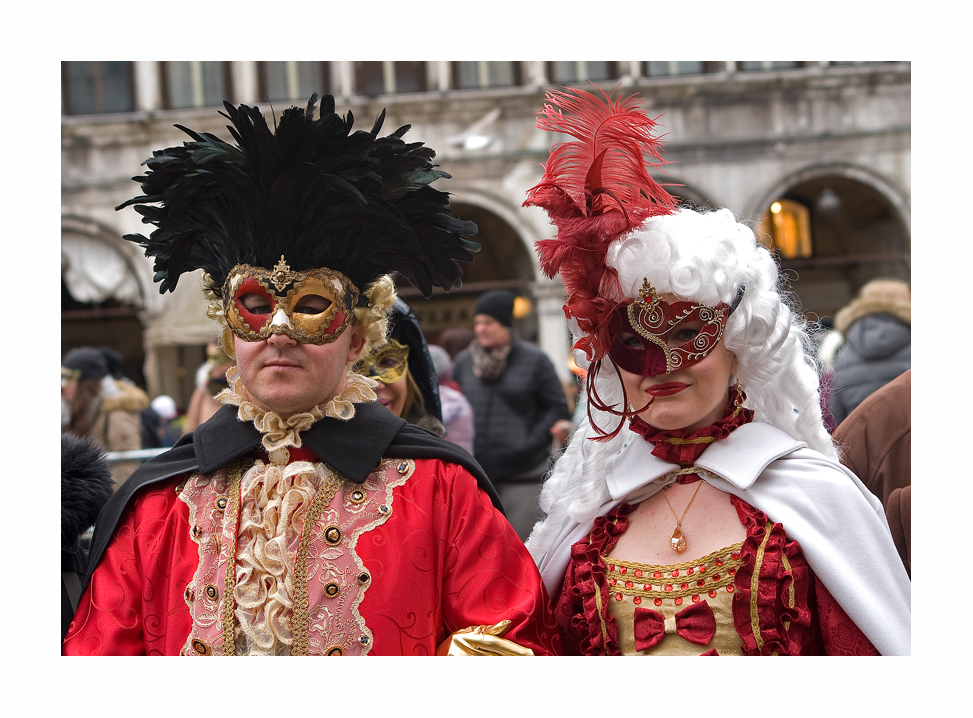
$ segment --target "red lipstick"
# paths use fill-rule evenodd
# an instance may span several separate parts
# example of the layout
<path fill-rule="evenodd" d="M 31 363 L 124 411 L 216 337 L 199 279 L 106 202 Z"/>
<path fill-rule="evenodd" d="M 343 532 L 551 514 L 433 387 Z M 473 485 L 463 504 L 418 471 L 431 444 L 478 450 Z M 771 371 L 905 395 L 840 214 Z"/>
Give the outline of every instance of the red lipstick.
<path fill-rule="evenodd" d="M 646 389 L 646 393 L 654 397 L 664 397 L 676 394 L 688 387 L 687 384 L 679 382 L 669 382 L 661 384 L 654 385 Z"/>

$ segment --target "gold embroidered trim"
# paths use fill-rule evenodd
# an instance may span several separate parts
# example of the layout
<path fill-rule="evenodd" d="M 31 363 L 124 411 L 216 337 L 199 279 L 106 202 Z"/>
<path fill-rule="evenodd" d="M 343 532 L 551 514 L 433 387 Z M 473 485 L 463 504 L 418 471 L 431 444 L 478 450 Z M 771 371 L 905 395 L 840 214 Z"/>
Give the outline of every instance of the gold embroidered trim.
<path fill-rule="evenodd" d="M 601 556 L 606 565 L 606 579 L 609 583 L 609 591 L 621 595 L 665 599 L 682 598 L 733 585 L 736 571 L 744 562 L 739 556 L 743 541 L 723 548 L 692 561 L 667 565 L 654 565 L 619 560 L 608 556 Z M 702 580 L 708 581 L 702 586 L 697 583 Z M 636 576 L 636 571 L 642 571 L 642 576 Z M 646 588 L 657 585 L 659 589 Z M 712 580 L 714 576 L 720 576 L 716 581 Z M 678 576 L 672 576 L 672 572 L 677 572 Z M 633 586 L 625 586 L 626 581 Z M 616 584 L 610 584 L 613 578 Z M 682 588 L 682 584 L 687 584 L 686 588 Z"/>
<path fill-rule="evenodd" d="M 788 605 L 790 608 L 794 608 L 796 602 L 792 568 L 790 563 L 785 553 L 782 552 L 781 556 L 781 560 L 785 570 L 792 576 L 788 589 Z M 785 630 L 789 630 L 790 626 L 790 620 L 785 617 L 783 621 Z"/>
<path fill-rule="evenodd" d="M 368 640 L 361 644 L 369 650 L 373 644 L 373 635 L 359 612 L 359 607 L 365 596 L 366 591 L 371 585 L 371 577 L 357 551 L 357 544 L 361 536 L 384 524 L 391 517 L 394 498 L 393 489 L 404 484 L 413 476 L 415 469 L 415 460 L 384 459 L 380 462 L 376 470 L 384 478 L 385 502 L 379 506 L 379 516 L 372 521 L 351 532 L 347 537 L 348 547 L 359 571 L 359 591 L 357 597 L 352 603 L 353 612 L 361 632 L 361 636 Z M 399 475 L 397 479 L 387 480 L 387 473 L 391 462 L 395 462 L 395 469 Z"/>
<path fill-rule="evenodd" d="M 331 502 L 341 485 L 341 480 L 330 467 L 326 467 L 329 473 L 317 491 L 305 516 L 300 544 L 295 561 L 293 610 L 292 617 L 292 640 L 291 655 L 307 655 L 308 648 L 309 614 L 308 597 L 307 566 L 309 546 L 313 536 L 313 528 L 324 510 Z"/>
<path fill-rule="evenodd" d="M 603 643 L 602 654 L 606 654 L 606 649 L 608 638 L 607 624 L 605 618 L 605 612 L 602 601 L 601 592 L 601 587 L 596 583 L 594 591 L 597 613 L 599 617 L 600 624 Z"/>
<path fill-rule="evenodd" d="M 693 439 L 671 438 L 664 439 L 661 441 L 674 445 L 688 445 L 706 443 L 711 443 L 716 441 L 716 437 L 709 436 L 707 437 L 698 437 Z"/>
<path fill-rule="evenodd" d="M 751 577 L 751 592 L 750 609 L 751 625 L 758 650 L 763 648 L 763 640 L 760 632 L 757 602 L 759 577 L 765 552 L 766 546 L 769 540 L 773 523 L 769 521 L 765 527 L 765 535 L 757 551 L 755 565 Z"/>
<path fill-rule="evenodd" d="M 235 544 L 230 552 L 230 558 L 226 567 L 224 581 L 224 589 L 220 614 L 222 626 L 222 655 L 235 655 L 235 609 L 234 590 L 236 578 L 235 572 L 236 562 L 236 547 Z M 235 461 L 229 468 L 229 486 L 227 490 L 229 501 L 228 510 L 224 515 L 235 517 L 239 516 L 240 502 L 240 488 L 241 480 L 246 468 L 253 464 L 253 460 Z"/>

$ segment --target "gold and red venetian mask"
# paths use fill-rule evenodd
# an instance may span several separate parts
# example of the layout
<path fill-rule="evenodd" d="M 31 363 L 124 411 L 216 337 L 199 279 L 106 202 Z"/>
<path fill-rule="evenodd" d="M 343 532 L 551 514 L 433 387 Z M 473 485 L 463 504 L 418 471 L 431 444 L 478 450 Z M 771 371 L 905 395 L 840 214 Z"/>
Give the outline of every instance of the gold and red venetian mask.
<path fill-rule="evenodd" d="M 312 344 L 325 344 L 335 341 L 348 325 L 358 301 L 359 291 L 347 277 L 336 271 L 326 268 L 293 272 L 282 257 L 273 270 L 243 264 L 235 266 L 229 273 L 223 287 L 224 308 L 227 324 L 234 334 L 247 341 L 260 341 L 274 334 L 283 334 L 297 341 Z"/>
<path fill-rule="evenodd" d="M 615 311 L 610 323 L 611 343 L 608 353 L 614 363 L 624 370 L 644 376 L 653 376 L 670 373 L 697 363 L 707 356 L 721 339 L 731 308 L 723 302 L 714 307 L 693 302 L 681 301 L 670 303 L 662 300 L 646 279 L 644 280 L 637 300 L 620 305 Z"/>

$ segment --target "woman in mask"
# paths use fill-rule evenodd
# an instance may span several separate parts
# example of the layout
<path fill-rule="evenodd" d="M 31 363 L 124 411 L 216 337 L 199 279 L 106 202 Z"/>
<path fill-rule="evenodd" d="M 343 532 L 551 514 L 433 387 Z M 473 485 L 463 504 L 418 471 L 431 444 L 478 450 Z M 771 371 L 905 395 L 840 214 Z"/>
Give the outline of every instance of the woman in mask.
<path fill-rule="evenodd" d="M 550 94 L 537 126 L 573 136 L 575 141 L 554 147 L 542 182 L 531 190 L 526 204 L 546 208 L 558 234 L 537 244 L 543 271 L 564 281 L 577 362 L 586 370 L 586 416 L 545 484 L 540 503 L 548 518 L 537 524 L 528 543 L 554 602 L 566 652 L 584 655 L 709 655 L 908 654 L 910 650 L 910 583 L 895 550 L 881 504 L 837 460 L 838 454 L 822 420 L 816 372 L 804 323 L 780 289 L 775 259 L 729 211 L 682 210 L 647 170 L 662 164 L 652 122 L 632 98 L 616 99 L 574 91 Z"/>

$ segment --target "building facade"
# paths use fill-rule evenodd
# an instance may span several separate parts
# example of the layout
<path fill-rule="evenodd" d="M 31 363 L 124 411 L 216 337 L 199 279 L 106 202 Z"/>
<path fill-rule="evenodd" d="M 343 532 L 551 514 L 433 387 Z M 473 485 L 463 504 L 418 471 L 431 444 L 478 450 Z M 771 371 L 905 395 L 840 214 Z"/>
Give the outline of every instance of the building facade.
<path fill-rule="evenodd" d="M 833 315 L 870 279 L 881 275 L 910 280 L 911 216 L 911 67 L 909 62 L 205 62 L 62 62 L 62 352 L 80 344 L 111 345 L 125 356 L 127 372 L 153 395 L 168 393 L 184 408 L 207 343 L 215 337 L 215 325 L 207 319 L 197 282 L 182 281 L 174 294 L 161 297 L 152 281 L 151 263 L 123 234 L 149 231 L 135 211 L 113 208 L 139 191 L 132 179 L 152 150 L 188 140 L 175 123 L 230 138 L 217 111 L 223 100 L 257 105 L 269 116 L 316 93 L 334 94 L 339 112 L 353 111 L 357 128 L 367 129 L 385 108 L 385 134 L 409 123 L 408 139 L 436 148 L 440 166 L 453 176 L 439 185 L 452 193 L 456 213 L 477 223 L 482 250 L 464 272 L 463 288 L 424 299 L 407 286 L 400 292 L 414 307 L 431 342 L 446 328 L 472 325 L 472 306 L 485 289 L 507 286 L 529 301 L 530 311 L 516 324 L 521 335 L 541 346 L 568 380 L 569 333 L 561 310 L 563 286 L 538 274 L 532 244 L 552 233 L 543 210 L 521 207 L 527 190 L 539 180 L 553 137 L 532 124 L 547 90 L 561 86 L 591 87 L 637 95 L 666 132 L 667 175 L 658 176 L 681 199 L 698 206 L 727 207 L 752 225 L 777 254 L 793 294 L 810 320 Z"/>

